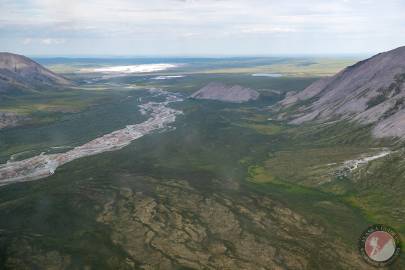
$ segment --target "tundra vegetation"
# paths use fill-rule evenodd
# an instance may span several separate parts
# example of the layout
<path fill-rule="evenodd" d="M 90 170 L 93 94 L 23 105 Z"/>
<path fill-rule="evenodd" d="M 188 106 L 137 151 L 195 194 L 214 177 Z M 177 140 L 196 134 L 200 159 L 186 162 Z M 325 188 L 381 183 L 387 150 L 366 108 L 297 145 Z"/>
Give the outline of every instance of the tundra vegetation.
<path fill-rule="evenodd" d="M 371 127 L 349 122 L 291 124 L 278 118 L 271 106 L 284 98 L 289 91 L 301 91 L 324 74 L 324 64 L 331 68 L 330 75 L 343 67 L 342 60 L 290 59 L 270 59 L 235 59 L 231 61 L 220 59 L 185 59 L 175 60 L 186 64 L 176 69 L 148 74 L 131 74 L 107 78 L 103 75 L 75 72 L 82 67 L 97 67 L 107 64 L 105 59 L 90 64 L 79 60 L 41 60 L 56 71 L 64 71 L 64 77 L 79 83 L 73 89 L 57 92 L 29 93 L 21 98 L 10 95 L 1 102 L 0 110 L 27 116 L 26 123 L 0 130 L 0 158 L 3 164 L 9 159 L 20 160 L 44 153 L 64 152 L 133 123 L 140 123 L 147 118 L 140 113 L 138 105 L 150 98 L 148 89 L 157 88 L 182 95 L 185 101 L 169 104 L 180 112 L 170 129 L 141 137 L 122 149 L 77 159 L 57 168 L 54 174 L 41 180 L 0 186 L 0 268 L 11 269 L 199 269 L 371 269 L 357 253 L 357 241 L 363 230 L 371 223 L 387 223 L 405 237 L 405 180 L 404 154 L 401 141 L 372 138 Z M 193 93 L 212 82 L 241 86 L 259 91 L 259 99 L 239 104 L 207 100 L 186 99 Z M 376 155 L 388 148 L 392 153 L 359 166 L 356 170 L 342 173 L 342 166 L 348 161 Z M 252 77 L 252 73 L 282 73 L 280 77 Z M 392 267 L 397 270 L 405 266 L 403 255 Z M 174 76 L 155 81 L 156 76 Z"/>

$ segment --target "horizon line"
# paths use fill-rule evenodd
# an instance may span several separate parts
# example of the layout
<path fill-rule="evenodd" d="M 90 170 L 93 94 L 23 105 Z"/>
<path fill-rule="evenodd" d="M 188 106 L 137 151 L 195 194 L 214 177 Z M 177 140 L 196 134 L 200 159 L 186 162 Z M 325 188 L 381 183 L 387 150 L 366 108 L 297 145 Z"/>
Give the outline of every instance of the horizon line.
<path fill-rule="evenodd" d="M 21 54 L 31 58 L 71 58 L 69 59 L 80 58 L 98 59 L 105 58 L 103 59 L 113 58 L 123 58 L 121 59 L 130 58 L 267 58 L 286 57 L 288 58 L 299 57 L 359 57 L 370 56 L 378 54 L 380 52 L 366 52 L 362 53 L 306 53 L 276 54 L 193 54 L 186 55 L 168 54 L 161 54 L 163 55 L 155 54 L 124 54 L 120 55 L 110 54 Z"/>

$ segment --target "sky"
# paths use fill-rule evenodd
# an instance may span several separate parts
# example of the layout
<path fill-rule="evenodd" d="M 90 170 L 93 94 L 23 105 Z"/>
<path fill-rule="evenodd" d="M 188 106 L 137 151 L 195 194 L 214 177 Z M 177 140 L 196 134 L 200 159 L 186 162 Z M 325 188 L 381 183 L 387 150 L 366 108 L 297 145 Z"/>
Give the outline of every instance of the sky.
<path fill-rule="evenodd" d="M 370 54 L 388 50 L 405 45 L 405 0 L 202 0 L 19 0 L 0 0 L 0 50 L 34 56 L 186 56 L 301 55 Z"/>

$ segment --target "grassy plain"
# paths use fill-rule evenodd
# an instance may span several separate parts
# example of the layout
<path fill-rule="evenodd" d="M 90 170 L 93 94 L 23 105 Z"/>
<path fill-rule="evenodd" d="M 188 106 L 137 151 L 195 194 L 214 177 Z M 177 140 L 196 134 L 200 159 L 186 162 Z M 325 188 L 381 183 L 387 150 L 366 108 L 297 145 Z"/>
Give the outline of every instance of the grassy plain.
<path fill-rule="evenodd" d="M 317 77 L 334 75 L 335 74 L 344 68 L 355 63 L 357 59 L 349 58 L 339 59 L 321 58 L 317 58 L 311 59 L 305 58 L 307 59 L 293 59 L 292 61 L 275 63 L 271 65 L 266 65 L 250 67 L 236 68 L 218 69 L 214 69 L 206 71 L 208 73 L 218 73 L 216 74 L 226 73 L 224 74 L 232 73 L 247 74 L 245 73 L 261 74 L 280 74 L 284 76 L 297 77 Z"/>

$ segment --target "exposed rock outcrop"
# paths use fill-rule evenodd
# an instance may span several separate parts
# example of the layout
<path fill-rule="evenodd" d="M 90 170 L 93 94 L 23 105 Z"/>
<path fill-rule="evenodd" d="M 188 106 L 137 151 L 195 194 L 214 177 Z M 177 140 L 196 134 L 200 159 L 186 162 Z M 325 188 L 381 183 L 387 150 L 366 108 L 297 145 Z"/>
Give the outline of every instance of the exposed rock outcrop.
<path fill-rule="evenodd" d="M 58 87 L 65 87 L 71 84 L 69 80 L 52 72 L 34 61 L 24 56 L 10 53 L 0 53 L 0 94 L 5 93 L 20 92 L 32 90 L 41 90 Z"/>
<path fill-rule="evenodd" d="M 216 100 L 225 102 L 240 103 L 246 102 L 258 99 L 259 95 L 257 91 L 237 85 L 230 86 L 220 83 L 210 83 L 198 91 L 194 93 L 189 97 L 197 99 L 203 99 Z"/>
<path fill-rule="evenodd" d="M 22 116 L 12 112 L 1 112 L 0 110 L 0 129 L 8 127 L 14 127 L 20 124 L 21 121 L 27 120 L 27 117 Z"/>
<path fill-rule="evenodd" d="M 394 50 L 379 54 L 375 56 L 348 67 L 332 77 L 324 78 L 314 83 L 301 92 L 287 97 L 278 104 L 284 109 L 294 105 L 298 106 L 290 117 L 291 123 L 298 124 L 309 121 L 325 121 L 335 119 L 349 119 L 364 124 L 374 124 L 373 133 L 374 137 L 405 137 L 405 47 L 401 47 Z"/>

